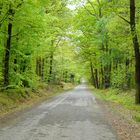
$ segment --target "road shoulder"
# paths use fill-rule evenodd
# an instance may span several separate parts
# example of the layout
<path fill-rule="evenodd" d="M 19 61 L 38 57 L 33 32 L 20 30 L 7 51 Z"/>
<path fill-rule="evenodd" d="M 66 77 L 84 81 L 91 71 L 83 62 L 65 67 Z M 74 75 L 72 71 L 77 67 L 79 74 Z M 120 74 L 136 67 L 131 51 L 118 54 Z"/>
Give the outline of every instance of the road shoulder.
<path fill-rule="evenodd" d="M 110 125 L 115 129 L 118 136 L 118 139 L 121 140 L 139 140 L 140 138 L 140 123 L 134 121 L 131 114 L 131 111 L 127 109 L 123 106 L 116 103 L 111 102 L 103 100 L 104 99 L 98 98 L 96 95 L 96 99 L 98 103 L 104 111 L 105 112 L 105 116 L 107 119 Z"/>
<path fill-rule="evenodd" d="M 20 101 L 19 99 L 19 101 L 15 101 L 14 104 L 13 103 L 9 109 L 9 106 L 6 107 L 5 110 L 1 110 L 0 117 L 0 124 L 4 123 L 8 120 L 11 119 L 11 120 L 17 117 L 23 113 L 24 113 L 39 105 L 43 102 L 49 99 L 54 97 L 55 96 L 62 94 L 66 91 L 73 89 L 76 86 L 72 85 L 67 85 L 69 86 L 61 87 L 56 86 L 54 87 L 50 86 L 50 87 L 41 88 L 36 91 L 32 91 L 32 94 L 31 92 L 29 93 L 31 97 L 26 99 Z"/>

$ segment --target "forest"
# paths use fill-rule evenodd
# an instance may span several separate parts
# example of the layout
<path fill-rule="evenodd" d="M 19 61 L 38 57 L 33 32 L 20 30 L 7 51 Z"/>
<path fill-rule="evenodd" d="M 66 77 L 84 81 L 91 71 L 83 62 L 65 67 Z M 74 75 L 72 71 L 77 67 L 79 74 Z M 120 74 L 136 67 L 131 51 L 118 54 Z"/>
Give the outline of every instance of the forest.
<path fill-rule="evenodd" d="M 0 76 L 1 86 L 6 88 L 27 87 L 31 87 L 35 86 L 39 82 L 54 83 L 58 83 L 62 81 L 69 82 L 73 82 L 75 69 L 75 65 L 76 65 L 73 61 L 74 57 L 74 53 L 71 53 L 74 48 L 71 47 L 68 35 L 69 29 L 70 15 L 71 17 L 70 10 L 66 7 L 66 3 L 62 1 L 53 1 L 26 0 L 17 0 L 13 1 L 9 0 L 7 1 L 3 0 L 0 4 L 0 26 L 1 30 L 0 37 L 1 35 L 0 47 L 1 59 L 0 72 Z"/>
<path fill-rule="evenodd" d="M 140 105 L 140 42 L 139 44 L 140 36 L 140 0 L 58 0 L 0 0 L 0 87 L 2 91 L 14 88 L 33 88 L 42 83 L 57 85 L 63 82 L 68 83 L 79 83 L 80 79 L 84 78 L 96 88 L 99 89 L 105 89 L 112 88 L 126 90 L 135 89 L 135 103 Z"/>

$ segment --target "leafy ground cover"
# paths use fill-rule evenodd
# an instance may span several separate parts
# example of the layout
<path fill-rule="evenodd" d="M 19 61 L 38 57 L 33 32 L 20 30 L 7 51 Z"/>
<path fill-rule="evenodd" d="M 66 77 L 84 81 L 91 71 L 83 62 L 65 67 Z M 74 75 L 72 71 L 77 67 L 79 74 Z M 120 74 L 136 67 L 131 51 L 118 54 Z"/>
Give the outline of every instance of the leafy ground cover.
<path fill-rule="evenodd" d="M 118 106 L 122 106 L 122 108 L 126 108 L 126 109 L 130 110 L 132 117 L 133 120 L 139 122 L 140 122 L 140 105 L 136 105 L 135 102 L 135 97 L 134 99 L 135 93 L 135 91 L 133 90 L 125 90 L 125 91 L 118 89 L 112 89 L 100 90 L 94 89 L 95 93 L 95 95 L 99 98 L 104 100 L 107 101 L 117 104 Z"/>
<path fill-rule="evenodd" d="M 99 90 L 92 87 L 89 88 L 93 91 L 93 93 L 96 97 L 96 99 L 99 105 L 101 105 L 101 108 L 106 112 L 104 117 L 106 117 L 112 127 L 113 127 L 117 134 L 119 140 L 139 140 L 140 138 L 140 106 L 135 104 L 135 100 L 134 96 L 135 94 L 135 90 L 127 90 L 125 91 L 117 89 L 113 89 Z"/>
<path fill-rule="evenodd" d="M 38 88 L 34 89 L 29 88 L 11 89 L 5 90 L 4 92 L 0 92 L 0 117 L 2 117 L 6 115 L 7 114 L 21 110 L 31 106 L 37 103 L 47 99 L 53 96 L 60 94 L 62 91 L 67 90 L 68 90 L 74 87 L 74 85 L 69 83 L 69 84 L 63 83 L 60 85 L 47 85 L 43 84 L 38 86 Z"/>

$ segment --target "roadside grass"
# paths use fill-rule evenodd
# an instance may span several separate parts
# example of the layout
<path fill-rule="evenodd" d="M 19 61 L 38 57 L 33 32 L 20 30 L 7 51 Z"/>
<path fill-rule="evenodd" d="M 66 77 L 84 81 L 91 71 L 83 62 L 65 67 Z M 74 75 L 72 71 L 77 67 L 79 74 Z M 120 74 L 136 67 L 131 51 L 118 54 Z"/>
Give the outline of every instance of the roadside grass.
<path fill-rule="evenodd" d="M 2 92 L 0 92 L 0 118 L 3 118 L 3 116 L 7 115 L 7 114 L 22 110 L 23 109 L 27 108 L 42 101 L 54 96 L 58 95 L 64 91 L 70 90 L 70 89 L 74 88 L 74 85 L 70 83 L 63 83 L 60 85 L 50 85 L 42 84 L 38 85 L 38 87 L 32 89 L 30 88 L 25 88 L 9 89 L 5 90 Z"/>
<path fill-rule="evenodd" d="M 135 122 L 140 122 L 140 105 L 136 105 L 135 102 L 135 90 L 127 90 L 123 91 L 125 90 L 115 89 L 110 89 L 102 90 L 96 89 L 92 87 L 89 87 L 93 90 L 91 91 L 94 91 L 94 94 L 96 97 L 106 101 L 115 103 L 119 105 L 121 105 L 127 109 L 131 111 L 132 111 L 132 116 L 133 120 L 137 121 Z"/>

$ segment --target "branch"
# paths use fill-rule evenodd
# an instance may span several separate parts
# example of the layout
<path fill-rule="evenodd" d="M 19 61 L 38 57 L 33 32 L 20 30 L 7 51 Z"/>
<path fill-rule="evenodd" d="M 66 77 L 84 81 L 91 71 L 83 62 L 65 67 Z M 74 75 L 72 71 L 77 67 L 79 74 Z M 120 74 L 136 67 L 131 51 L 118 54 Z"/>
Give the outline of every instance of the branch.
<path fill-rule="evenodd" d="M 12 37 L 14 37 L 20 34 L 21 32 L 21 31 L 17 33 L 16 34 L 11 36 Z"/>
<path fill-rule="evenodd" d="M 85 7 L 87 6 L 84 6 L 85 10 L 91 15 L 95 17 L 96 17 L 96 14 L 94 14 L 89 10 Z"/>
<path fill-rule="evenodd" d="M 96 9 L 95 8 L 90 0 L 87 0 L 88 2 L 92 7 L 95 13 L 96 13 Z"/>
<path fill-rule="evenodd" d="M 55 48 L 57 48 L 61 40 L 61 37 L 57 42 L 55 46 Z"/>
<path fill-rule="evenodd" d="M 9 9 L 4 16 L 0 21 L 0 27 L 1 27 L 3 22 L 6 20 L 9 15 Z M 17 8 L 21 7 L 21 6 L 24 1 L 22 0 L 20 1 L 22 2 L 17 5 Z"/>
<path fill-rule="evenodd" d="M 17 8 L 20 8 L 24 2 L 25 1 L 21 0 L 21 4 L 20 2 L 17 6 Z"/>
<path fill-rule="evenodd" d="M 130 21 L 129 21 L 123 17 L 119 15 L 118 14 L 119 17 L 129 24 L 130 24 Z"/>
<path fill-rule="evenodd" d="M 98 14 L 97 16 L 96 10 L 93 4 L 90 0 L 87 0 L 89 4 L 90 4 L 93 9 L 95 13 L 94 15 L 95 15 L 98 20 Z"/>
<path fill-rule="evenodd" d="M 0 30 L 0 32 L 5 33 L 3 34 L 7 34 L 7 32 L 5 31 Z"/>
<path fill-rule="evenodd" d="M 6 12 L 6 13 L 2 19 L 1 18 L 0 24 L 0 28 L 2 24 L 4 21 L 5 21 L 8 16 L 8 12 Z"/>

